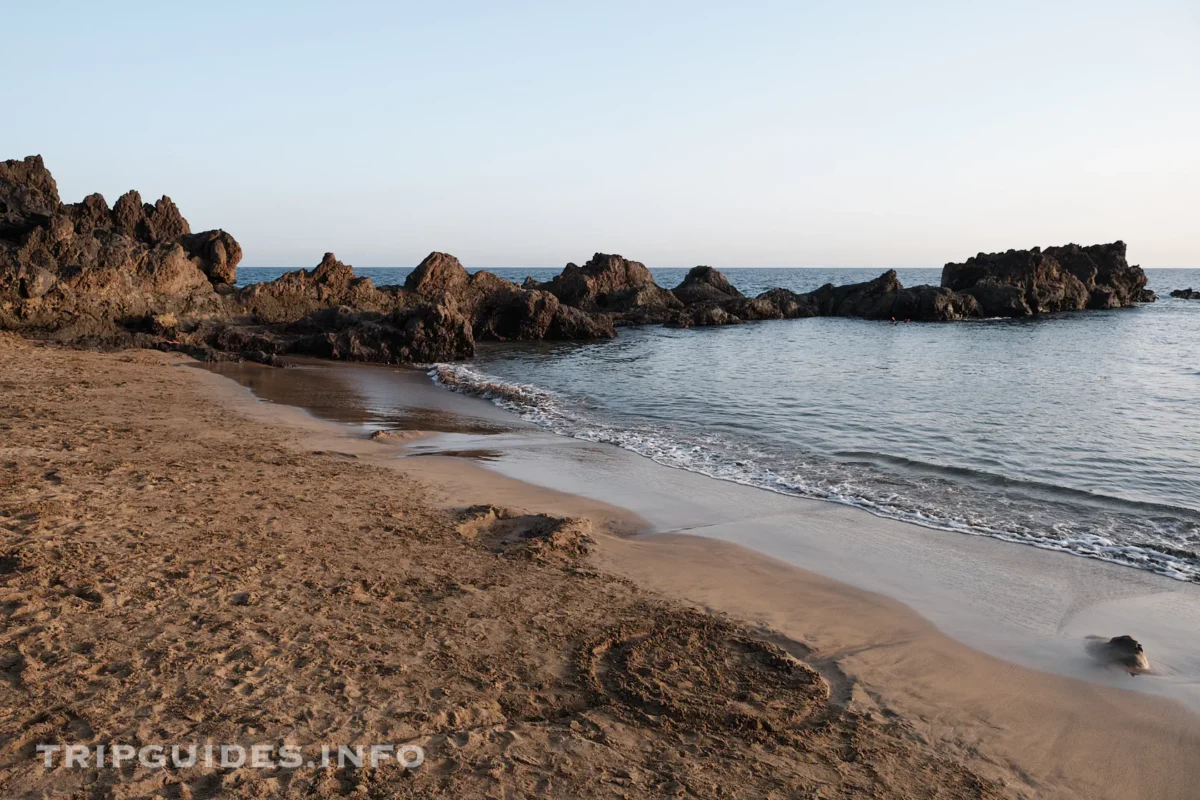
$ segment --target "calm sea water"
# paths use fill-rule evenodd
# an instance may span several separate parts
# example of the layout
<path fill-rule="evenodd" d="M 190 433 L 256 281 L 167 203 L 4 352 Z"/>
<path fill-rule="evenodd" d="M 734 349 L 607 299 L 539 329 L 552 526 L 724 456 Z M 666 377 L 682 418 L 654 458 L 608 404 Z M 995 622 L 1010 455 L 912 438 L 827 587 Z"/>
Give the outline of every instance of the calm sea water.
<path fill-rule="evenodd" d="M 857 505 L 878 514 L 969 534 L 986 535 L 1147 569 L 1179 579 L 1200 581 L 1200 302 L 1166 298 L 1167 290 L 1200 285 L 1200 270 L 1148 270 L 1151 286 L 1163 296 L 1158 303 L 1131 309 L 1044 317 L 1036 320 L 896 325 L 847 319 L 776 321 L 719 328 L 676 330 L 657 327 L 623 331 L 616 341 L 588 343 L 487 346 L 468 364 L 449 365 L 462 381 L 536 424 L 565 435 L 622 446 L 665 464 L 785 493 Z M 729 270 L 726 276 L 748 295 L 779 285 L 798 291 L 869 279 L 881 270 Z M 898 270 L 905 285 L 939 282 L 940 269 Z M 401 282 L 409 270 L 361 270 L 382 284 Z M 500 269 L 504 278 L 550 277 L 558 270 Z M 660 285 L 674 286 L 687 270 L 659 269 L 654 272 Z M 266 280 L 282 272 L 246 270 L 238 279 Z"/>

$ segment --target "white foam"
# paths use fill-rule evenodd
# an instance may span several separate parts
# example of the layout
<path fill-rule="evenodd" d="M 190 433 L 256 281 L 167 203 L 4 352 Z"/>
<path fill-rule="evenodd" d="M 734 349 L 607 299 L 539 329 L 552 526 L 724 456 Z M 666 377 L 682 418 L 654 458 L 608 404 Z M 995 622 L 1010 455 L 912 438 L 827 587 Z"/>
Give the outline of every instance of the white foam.
<path fill-rule="evenodd" d="M 1058 530 L 1053 525 L 1043 532 L 1009 520 L 982 521 L 975 513 L 962 519 L 948 508 L 922 508 L 920 503 L 897 493 L 875 496 L 843 475 L 832 476 L 801 460 L 773 468 L 767 465 L 773 459 L 745 444 L 714 435 L 687 437 L 675 431 L 647 424 L 613 426 L 585 413 L 582 404 L 543 388 L 486 375 L 459 364 L 433 364 L 428 373 L 436 384 L 460 393 L 488 399 L 525 420 L 554 433 L 589 442 L 612 444 L 664 465 L 717 479 L 789 495 L 824 500 L 860 508 L 876 515 L 936 529 L 999 539 L 1147 570 L 1181 581 L 1200 582 L 1200 567 L 1191 560 L 1115 540 L 1099 532 Z"/>

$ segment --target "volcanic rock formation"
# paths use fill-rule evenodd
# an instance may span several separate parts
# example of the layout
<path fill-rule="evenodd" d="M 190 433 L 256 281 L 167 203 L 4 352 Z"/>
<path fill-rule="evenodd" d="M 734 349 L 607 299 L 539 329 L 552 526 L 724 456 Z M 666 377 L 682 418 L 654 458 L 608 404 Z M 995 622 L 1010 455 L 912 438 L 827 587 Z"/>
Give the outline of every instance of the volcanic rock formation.
<path fill-rule="evenodd" d="M 110 210 L 103 197 L 95 193 L 77 204 L 62 204 L 55 182 L 39 155 L 0 163 L 0 328 L 45 332 L 67 339 L 112 336 L 117 322 L 154 313 L 204 314 L 218 311 L 221 305 L 213 284 L 231 281 L 242 253 L 236 242 L 222 230 L 194 234 L 174 204 L 167 196 L 146 205 L 135 191 L 124 194 Z"/>
<path fill-rule="evenodd" d="M 1012 250 L 999 254 L 980 254 L 960 264 L 950 263 L 943 268 L 942 287 L 969 295 L 978 301 L 981 315 L 987 317 L 1022 317 L 1042 313 L 1125 307 L 1149 298 L 1145 296 L 1146 277 L 1141 268 L 1127 264 L 1125 242 L 1119 241 L 1106 245 L 1081 246 L 1073 244 L 1045 249 Z"/>
<path fill-rule="evenodd" d="M 619 320 L 627 324 L 640 324 L 669 321 L 673 313 L 683 308 L 683 303 L 673 294 L 655 283 L 649 269 L 639 262 L 631 261 L 617 255 L 598 253 L 581 267 L 569 262 L 560 274 L 550 281 L 530 287 L 547 291 L 555 296 L 564 304 L 589 313 L 607 313 L 617 315 Z"/>
<path fill-rule="evenodd" d="M 698 266 L 691 269 L 685 279 L 671 291 L 684 305 L 725 301 L 730 299 L 743 298 L 743 294 L 729 283 L 725 276 L 710 266 Z"/>
<path fill-rule="evenodd" d="M 169 197 L 147 205 L 136 192 L 127 192 L 111 207 L 96 193 L 75 204 L 63 204 L 40 156 L 0 163 L 0 327 L 91 345 L 175 348 L 205 359 L 244 357 L 272 364 L 288 353 L 384 363 L 431 362 L 471 357 L 478 341 L 605 339 L 616 336 L 615 326 L 661 323 L 680 327 L 726 325 L 751 321 L 826 316 L 937 321 L 1120 307 L 1154 299 L 1141 269 L 1126 263 L 1124 242 L 1086 247 L 1075 245 L 977 256 L 962 264 L 946 264 L 940 286 L 903 287 L 893 270 L 867 282 L 838 286 L 828 284 L 805 294 L 777 287 L 749 299 L 713 267 L 695 267 L 672 291 L 658 286 L 646 266 L 618 255 L 596 253 L 583 267 L 571 263 L 551 281 L 514 283 L 485 271 L 470 273 L 450 254 L 433 252 L 398 286 L 377 286 L 328 252 L 314 269 L 289 272 L 275 280 L 238 289 L 233 286 L 242 252 L 234 237 L 219 229 L 195 234 Z"/>

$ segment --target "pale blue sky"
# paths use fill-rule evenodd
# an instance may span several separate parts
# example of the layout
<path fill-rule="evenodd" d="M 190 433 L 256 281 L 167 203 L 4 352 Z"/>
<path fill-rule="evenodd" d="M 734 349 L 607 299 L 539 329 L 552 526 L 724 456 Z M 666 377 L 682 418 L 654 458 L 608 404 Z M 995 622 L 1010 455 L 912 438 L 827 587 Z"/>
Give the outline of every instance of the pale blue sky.
<path fill-rule="evenodd" d="M 173 197 L 195 228 L 225 227 L 243 243 L 246 266 L 310 266 L 328 249 L 357 266 L 406 266 L 435 248 L 457 254 L 467 265 L 558 266 L 601 250 L 664 266 L 938 265 L 986 250 L 1124 238 L 1143 266 L 1200 266 L 1200 4 L 1193 0 L 1132 2 L 590 3 L 57 3 L 0 3 L 6 83 L 0 158 L 42 153 L 68 202 L 98 189 L 111 201 L 127 188 Z"/>

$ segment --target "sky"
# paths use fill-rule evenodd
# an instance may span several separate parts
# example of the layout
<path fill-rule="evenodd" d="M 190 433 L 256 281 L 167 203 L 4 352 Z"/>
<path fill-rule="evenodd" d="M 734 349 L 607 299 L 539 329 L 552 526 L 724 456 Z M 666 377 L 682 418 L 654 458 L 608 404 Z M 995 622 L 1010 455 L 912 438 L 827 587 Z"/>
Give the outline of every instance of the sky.
<path fill-rule="evenodd" d="M 148 200 L 169 194 L 196 230 L 223 227 L 243 244 L 245 266 L 313 266 L 327 250 L 360 267 L 410 266 L 432 250 L 450 252 L 470 266 L 558 266 L 610 251 L 656 266 L 936 266 L 984 251 L 1124 239 L 1132 262 L 1151 267 L 1200 266 L 1200 4 L 1197 0 L 982 2 L 768 2 L 442 3 L 1 2 L 6 82 L 0 159 L 42 153 L 67 203 L 99 190 L 110 202 L 132 187 Z"/>

